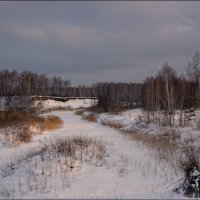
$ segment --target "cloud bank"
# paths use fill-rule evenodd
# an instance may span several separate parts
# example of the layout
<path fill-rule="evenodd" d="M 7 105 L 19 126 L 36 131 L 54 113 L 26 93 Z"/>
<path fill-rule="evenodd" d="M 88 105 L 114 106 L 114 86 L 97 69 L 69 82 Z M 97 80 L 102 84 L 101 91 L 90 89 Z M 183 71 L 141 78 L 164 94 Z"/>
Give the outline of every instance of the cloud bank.
<path fill-rule="evenodd" d="M 64 78 L 70 78 L 73 84 L 79 84 L 83 83 L 88 84 L 98 81 L 116 81 L 137 82 L 142 81 L 145 77 L 156 73 L 163 63 L 167 61 L 176 69 L 178 73 L 184 72 L 188 62 L 191 58 L 195 50 L 200 50 L 200 23 L 199 18 L 200 2 L 97 2 L 79 2 L 0 2 L 0 68 L 12 69 L 20 71 L 28 70 L 40 73 L 45 73 L 50 76 L 55 75 L 60 75 Z"/>

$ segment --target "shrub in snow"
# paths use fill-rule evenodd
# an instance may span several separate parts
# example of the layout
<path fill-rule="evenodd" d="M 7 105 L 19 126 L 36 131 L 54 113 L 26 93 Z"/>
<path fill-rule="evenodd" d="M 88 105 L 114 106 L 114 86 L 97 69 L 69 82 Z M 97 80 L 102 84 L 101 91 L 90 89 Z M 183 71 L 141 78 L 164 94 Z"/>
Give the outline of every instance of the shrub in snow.
<path fill-rule="evenodd" d="M 197 156 L 193 155 L 190 155 L 186 161 L 181 162 L 181 164 L 180 166 L 184 172 L 184 176 L 182 180 L 183 180 L 175 189 L 174 191 L 180 194 L 182 194 L 188 197 L 200 197 L 200 179 L 199 164 Z"/>
<path fill-rule="evenodd" d="M 89 113 L 86 115 L 87 114 L 84 115 L 83 113 L 82 118 L 83 119 L 93 122 L 97 122 L 97 117 L 95 113 L 91 112 Z"/>

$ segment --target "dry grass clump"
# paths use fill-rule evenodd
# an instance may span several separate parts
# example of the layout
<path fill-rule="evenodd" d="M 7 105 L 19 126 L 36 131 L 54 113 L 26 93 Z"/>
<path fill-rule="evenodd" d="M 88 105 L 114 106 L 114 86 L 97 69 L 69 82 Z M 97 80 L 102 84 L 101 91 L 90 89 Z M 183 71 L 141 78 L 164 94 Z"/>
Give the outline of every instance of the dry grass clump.
<path fill-rule="evenodd" d="M 17 126 L 25 124 L 29 124 L 34 125 L 39 123 L 43 121 L 43 117 L 39 116 L 38 115 L 26 112 L 18 111 L 0 111 L 0 128 L 4 128 L 12 126 Z"/>
<path fill-rule="evenodd" d="M 0 111 L 0 127 L 3 131 L 1 132 L 7 137 L 3 137 L 8 141 L 8 146 L 13 145 L 19 144 L 25 142 L 29 142 L 31 139 L 33 135 L 37 135 L 42 133 L 43 131 L 48 130 L 53 130 L 61 127 L 63 123 L 63 122 L 59 117 L 51 115 L 45 116 L 39 116 L 35 114 L 26 112 L 16 111 Z"/>
<path fill-rule="evenodd" d="M 54 157 L 58 157 L 58 155 L 61 155 L 65 157 L 71 157 L 70 162 L 70 168 L 73 168 L 72 164 L 74 165 L 73 161 L 74 162 L 80 161 L 81 162 L 90 160 L 95 157 L 97 159 L 98 159 L 102 160 L 105 153 L 106 152 L 105 147 L 102 140 L 93 139 L 85 137 L 80 136 L 76 136 L 74 137 L 70 137 L 66 138 L 62 137 L 60 138 L 56 138 L 53 140 L 49 140 L 44 142 L 43 145 L 43 151 L 48 152 L 50 152 L 51 156 L 54 155 L 56 156 Z"/>
<path fill-rule="evenodd" d="M 63 125 L 63 122 L 59 117 L 51 115 L 49 115 L 45 117 L 43 121 L 42 119 L 42 130 L 53 130 L 59 128 Z"/>
<path fill-rule="evenodd" d="M 141 142 L 146 146 L 152 149 L 156 149 L 156 151 L 161 155 L 158 157 L 165 159 L 163 158 L 167 157 L 162 154 L 165 153 L 165 149 L 172 150 L 172 152 L 175 147 L 176 146 L 171 143 L 170 142 L 169 138 L 160 136 L 153 135 L 149 134 L 145 134 L 141 133 L 137 130 L 136 129 L 128 132 L 129 133 L 129 137 L 133 140 Z M 166 153 L 168 154 L 167 151 Z"/>
<path fill-rule="evenodd" d="M 96 114 L 92 113 L 85 115 L 82 116 L 82 119 L 92 122 L 97 122 L 97 118 Z"/>
<path fill-rule="evenodd" d="M 132 140 L 142 143 L 142 145 L 146 146 L 155 158 L 160 161 L 165 161 L 166 164 L 171 166 L 174 168 L 175 172 L 179 171 L 177 156 L 177 155 L 181 155 L 182 149 L 183 147 L 179 144 L 169 137 L 164 137 L 161 135 L 145 134 L 140 132 L 140 131 L 136 129 L 134 130 L 124 132 L 123 130 L 122 134 L 126 133 L 127 136 Z M 187 148 L 187 145 L 184 147 Z"/>
<path fill-rule="evenodd" d="M 169 129 L 164 129 L 162 134 L 161 135 L 161 136 L 166 137 L 172 140 L 176 140 L 176 139 L 180 140 L 181 139 L 181 135 L 179 130 L 177 129 L 171 128 L 167 128 Z"/>
<path fill-rule="evenodd" d="M 20 131 L 17 135 L 16 138 L 16 142 L 22 143 L 23 142 L 29 142 L 30 141 L 32 137 L 32 133 L 29 127 L 25 126 L 26 127 L 22 127 Z"/>
<path fill-rule="evenodd" d="M 177 142 L 177 140 L 176 139 L 180 137 L 180 132 L 169 129 L 167 133 L 166 129 L 164 133 L 165 137 L 161 134 L 158 135 L 148 134 L 141 133 L 139 130 L 135 129 L 136 130 L 126 131 L 127 135 L 130 139 L 140 143 L 149 149 L 149 152 L 152 152 L 152 155 L 159 161 L 164 161 L 165 165 L 171 166 L 176 174 L 181 172 L 179 165 L 180 164 L 180 160 L 184 160 L 183 161 L 187 160 L 187 163 L 191 163 L 193 167 L 194 166 L 198 166 L 195 160 L 193 156 L 188 156 L 188 152 L 189 150 L 193 152 L 194 153 L 189 155 L 198 155 L 200 149 L 192 146 L 188 144 L 184 143 Z M 186 173 L 188 165 L 183 162 L 182 163 L 182 167 Z M 122 134 L 126 133 L 123 130 Z M 186 158 L 190 158 L 191 159 L 186 159 Z"/>
<path fill-rule="evenodd" d="M 85 111 L 85 109 L 79 109 L 81 110 L 77 110 L 73 113 L 76 115 L 82 115 Z"/>
<path fill-rule="evenodd" d="M 104 121 L 102 121 L 101 124 L 107 126 L 111 127 L 112 128 L 120 129 L 123 128 L 123 124 L 118 121 L 114 122 L 116 121 L 112 121 L 106 120 Z"/>
<path fill-rule="evenodd" d="M 51 115 L 47 116 L 41 117 L 30 117 L 26 123 L 25 121 L 21 128 L 18 129 L 18 133 L 16 135 L 16 143 L 18 143 L 29 142 L 31 139 L 33 135 L 38 135 L 42 133 L 44 131 L 49 131 L 60 128 L 63 124 L 63 122 L 59 117 Z M 32 128 L 33 127 L 37 127 L 37 132 L 33 131 Z"/>
<path fill-rule="evenodd" d="M 53 187 L 56 190 L 63 188 L 64 191 L 66 187 L 70 188 L 73 181 L 74 173 L 71 172 L 80 170 L 83 165 L 87 163 L 88 165 L 101 166 L 105 164 L 104 156 L 106 151 L 104 143 L 101 139 L 77 136 L 75 137 L 68 137 L 56 138 L 56 137 L 43 141 L 37 148 L 31 149 L 27 152 L 23 153 L 9 161 L 5 162 L 0 165 L 0 175 L 7 178 L 8 186 L 0 184 L 0 198 L 5 198 L 5 191 L 9 198 L 19 197 L 15 195 L 20 194 L 20 199 L 25 194 L 29 194 L 34 191 L 36 194 L 41 193 L 45 193 L 51 191 Z M 56 181 L 56 186 L 55 183 L 55 179 Z M 16 180 L 16 176 L 18 177 Z"/>
<path fill-rule="evenodd" d="M 101 107 L 95 106 L 91 106 L 93 107 L 89 107 L 85 109 L 85 110 L 89 112 L 100 113 L 104 113 L 105 112 L 103 108 Z"/>

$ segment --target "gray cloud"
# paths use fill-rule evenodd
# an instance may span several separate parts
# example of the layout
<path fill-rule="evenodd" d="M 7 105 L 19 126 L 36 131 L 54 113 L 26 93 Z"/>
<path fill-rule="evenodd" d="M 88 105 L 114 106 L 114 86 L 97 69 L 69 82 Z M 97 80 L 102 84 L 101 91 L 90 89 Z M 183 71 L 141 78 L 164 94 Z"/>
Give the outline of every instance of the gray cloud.
<path fill-rule="evenodd" d="M 40 73 L 45 73 L 49 75 L 61 75 L 65 78 L 70 78 L 74 84 L 84 83 L 88 84 L 98 81 L 141 81 L 147 76 L 156 73 L 163 63 L 167 61 L 180 73 L 185 71 L 187 64 L 195 50 L 199 50 L 200 32 L 199 14 L 200 6 L 200 2 L 108 2 L 58 2 L 0 2 L 0 68 L 14 69 L 19 71 L 28 70 Z"/>

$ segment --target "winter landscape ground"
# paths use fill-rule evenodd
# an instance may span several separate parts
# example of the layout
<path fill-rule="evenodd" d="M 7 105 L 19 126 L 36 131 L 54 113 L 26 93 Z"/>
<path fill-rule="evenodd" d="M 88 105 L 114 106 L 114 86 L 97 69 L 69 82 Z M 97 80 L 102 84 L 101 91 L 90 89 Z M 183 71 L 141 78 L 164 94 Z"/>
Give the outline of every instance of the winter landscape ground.
<path fill-rule="evenodd" d="M 158 127 L 152 125 L 146 126 L 138 120 L 142 113 L 141 109 L 134 109 L 116 114 L 96 114 L 96 123 L 84 120 L 84 117 L 92 113 L 87 111 L 82 112 L 82 117 L 71 111 L 64 110 L 41 114 L 42 116 L 46 116 L 50 114 L 58 117 L 63 121 L 63 125 L 57 129 L 49 130 L 44 130 L 42 134 L 35 134 L 28 142 L 24 142 L 17 145 L 5 145 L 1 145 L 0 154 L 0 197 L 3 198 L 69 198 L 107 198 L 116 199 L 151 198 L 162 199 L 185 198 L 182 194 L 178 194 L 173 191 L 179 180 L 183 177 L 183 173 L 178 166 L 174 166 L 178 163 L 171 161 L 180 156 L 178 151 L 174 154 L 168 157 L 159 158 L 161 155 L 166 156 L 165 154 L 159 154 L 155 153 L 156 147 L 152 149 L 152 145 L 147 145 L 142 139 L 132 138 L 129 131 L 138 128 L 143 135 L 157 135 L 161 132 Z M 77 109 L 87 107 L 94 104 L 94 100 L 72 100 L 66 104 Z M 189 131 L 194 135 L 190 135 L 193 139 L 198 141 L 198 135 L 196 131 L 191 132 L 192 128 L 180 130 L 176 145 L 187 139 L 185 132 Z M 46 109 L 60 107 L 61 103 L 54 101 L 46 101 L 41 104 Z M 120 128 L 115 126 L 111 129 L 110 124 L 120 124 Z M 167 144 L 171 145 L 177 137 L 176 136 Z M 39 131 L 33 127 L 35 133 Z M 1 136 L 3 134 L 1 129 Z M 195 142 L 191 144 L 195 145 Z"/>
<path fill-rule="evenodd" d="M 200 36 L 200 5 L 198 1 L 179 2 L 171 1 L 53 1 L 12 1 L 2 0 L 0 4 L 0 199 L 171 199 L 200 198 L 200 50 L 199 46 Z"/>

